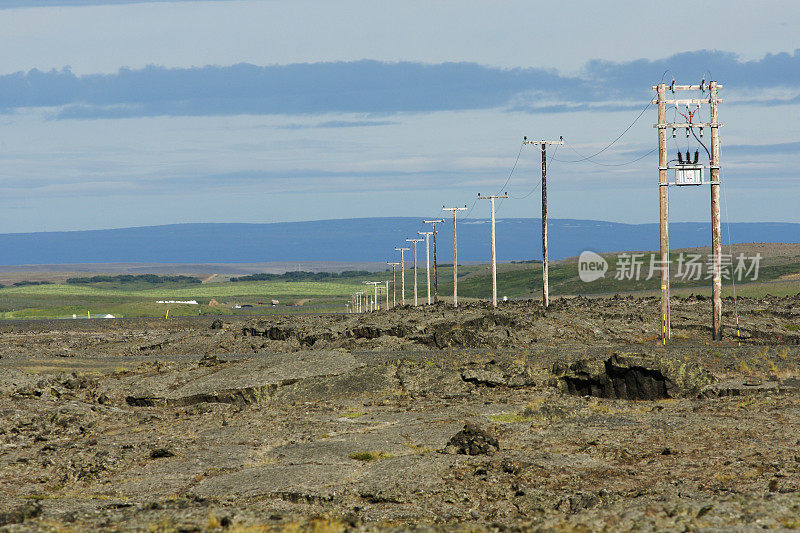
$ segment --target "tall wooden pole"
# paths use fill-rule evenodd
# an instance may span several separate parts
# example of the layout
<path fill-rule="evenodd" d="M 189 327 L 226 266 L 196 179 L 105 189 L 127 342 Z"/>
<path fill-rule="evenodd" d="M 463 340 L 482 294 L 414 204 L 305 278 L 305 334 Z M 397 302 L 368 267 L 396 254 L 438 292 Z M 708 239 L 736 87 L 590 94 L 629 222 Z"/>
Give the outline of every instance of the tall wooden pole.
<path fill-rule="evenodd" d="M 496 256 L 495 226 L 495 198 L 491 197 L 490 201 L 491 207 L 491 245 L 492 267 L 492 299 L 493 307 L 497 307 L 497 279 Z"/>
<path fill-rule="evenodd" d="M 723 101 L 717 97 L 717 91 L 724 87 L 713 80 L 706 86 L 704 80 L 698 85 L 676 85 L 674 81 L 668 86 L 671 91 L 705 91 L 707 87 L 709 91 L 709 97 L 665 100 L 667 86 L 663 83 L 652 87 L 657 93 L 658 114 L 658 123 L 659 145 L 659 167 L 661 252 L 661 335 L 664 342 L 670 338 L 669 285 L 668 198 L 666 139 L 666 128 L 673 128 L 673 137 L 677 128 L 686 128 L 688 138 L 693 128 L 699 127 L 702 135 L 702 127 L 709 127 L 711 131 L 710 169 L 712 242 L 712 340 L 722 339 L 721 250 L 719 157 L 718 114 L 717 105 Z M 693 123 L 690 115 L 686 123 L 666 123 L 666 105 L 695 105 L 699 106 L 705 103 L 710 105 L 709 123 Z"/>
<path fill-rule="evenodd" d="M 547 242 L 547 198 L 546 175 L 547 166 L 546 151 L 546 143 L 541 143 L 541 188 L 542 210 L 541 218 L 542 226 L 542 264 L 543 286 L 543 304 L 544 308 L 549 307 L 549 274 Z"/>
<path fill-rule="evenodd" d="M 721 232 L 720 209 L 719 152 L 718 118 L 717 107 L 717 81 L 709 82 L 710 96 L 711 150 L 711 165 L 710 169 L 712 241 L 713 282 L 712 289 L 712 340 L 722 340 L 722 309 L 721 286 Z"/>
<path fill-rule="evenodd" d="M 423 240 L 421 239 L 406 239 L 407 242 L 413 242 L 414 260 L 414 306 L 418 306 L 418 292 L 417 288 L 418 284 L 417 264 L 417 244 Z"/>
<path fill-rule="evenodd" d="M 453 212 L 453 245 L 454 249 L 453 258 L 453 299 L 454 307 L 457 307 L 458 302 L 457 291 L 457 285 L 458 281 L 457 276 L 457 228 L 456 226 L 457 212 L 462 211 L 467 209 L 466 205 L 462 207 L 445 208 L 443 205 L 443 210 L 448 210 Z"/>
<path fill-rule="evenodd" d="M 493 294 L 492 299 L 493 307 L 497 307 L 497 280 L 496 257 L 495 234 L 495 198 L 508 198 L 508 194 L 500 196 L 494 195 L 486 197 L 478 195 L 478 199 L 490 199 L 491 227 L 491 244 L 492 266 L 492 292 Z"/>
<path fill-rule="evenodd" d="M 528 141 L 526 136 L 523 141 L 523 144 L 540 144 L 541 154 L 541 192 L 542 208 L 541 212 L 542 230 L 542 270 L 543 292 L 543 308 L 549 307 L 549 273 L 548 250 L 547 200 L 547 185 L 546 178 L 547 166 L 546 145 L 563 144 L 563 137 L 558 141 Z"/>
<path fill-rule="evenodd" d="M 395 250 L 401 252 L 401 299 L 402 305 L 405 305 L 405 269 L 404 256 L 404 252 L 410 250 L 410 248 L 404 248 L 395 248 Z"/>
<path fill-rule="evenodd" d="M 453 299 L 454 307 L 457 307 L 458 300 L 457 299 L 457 239 L 456 218 L 457 212 L 455 209 L 453 212 L 453 247 L 454 245 L 453 252 Z"/>
<path fill-rule="evenodd" d="M 395 267 L 400 265 L 400 263 L 394 262 L 387 262 L 388 265 L 392 266 L 393 277 L 392 286 L 392 308 L 396 307 L 396 271 Z M 388 284 L 387 286 L 387 309 L 388 307 Z"/>
<path fill-rule="evenodd" d="M 424 223 L 428 223 L 432 224 L 433 246 L 433 289 L 434 293 L 433 300 L 434 304 L 438 303 L 438 283 L 437 260 L 437 241 L 436 237 L 437 235 L 436 224 L 440 222 L 444 222 L 444 219 L 439 219 L 435 220 L 423 220 Z"/>
<path fill-rule="evenodd" d="M 430 264 L 430 236 L 433 232 L 417 232 L 421 235 L 425 235 L 426 251 L 426 278 L 427 300 L 427 304 L 430 305 L 431 303 L 431 287 Z"/>
<path fill-rule="evenodd" d="M 660 254 L 661 278 L 660 287 L 661 301 L 660 312 L 661 336 L 663 344 L 671 337 L 669 301 L 670 295 L 669 258 L 668 215 L 668 188 L 667 165 L 665 84 L 661 83 L 657 86 L 658 96 L 658 143 L 659 165 L 659 200 Z"/>

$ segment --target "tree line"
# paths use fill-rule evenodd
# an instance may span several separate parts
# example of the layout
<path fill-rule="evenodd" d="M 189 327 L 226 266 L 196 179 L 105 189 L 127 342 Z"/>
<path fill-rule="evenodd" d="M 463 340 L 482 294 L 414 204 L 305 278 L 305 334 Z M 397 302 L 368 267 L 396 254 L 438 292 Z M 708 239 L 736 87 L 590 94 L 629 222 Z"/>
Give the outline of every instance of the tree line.
<path fill-rule="evenodd" d="M 229 278 L 231 282 L 260 281 L 287 281 L 291 282 L 310 281 L 328 281 L 340 279 L 367 276 L 372 272 L 360 270 L 354 271 L 344 271 L 340 273 L 324 272 L 292 271 L 281 274 L 260 273 L 249 275 Z"/>
<path fill-rule="evenodd" d="M 83 277 L 67 278 L 66 284 L 79 284 L 112 283 L 127 284 L 136 283 L 154 284 L 173 283 L 198 284 L 202 283 L 200 279 L 196 277 L 183 275 L 167 275 L 143 274 L 139 275 L 122 274 L 118 275 L 99 275 L 88 277 Z"/>

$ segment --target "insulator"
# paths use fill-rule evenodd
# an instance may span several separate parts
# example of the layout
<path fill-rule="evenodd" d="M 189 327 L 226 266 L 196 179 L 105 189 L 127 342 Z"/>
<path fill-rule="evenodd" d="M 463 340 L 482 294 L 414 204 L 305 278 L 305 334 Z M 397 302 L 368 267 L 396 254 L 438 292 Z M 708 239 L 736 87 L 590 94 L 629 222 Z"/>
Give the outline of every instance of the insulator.
<path fill-rule="evenodd" d="M 686 137 L 688 138 L 690 134 L 690 128 L 686 128 Z"/>
<path fill-rule="evenodd" d="M 681 152 L 679 150 L 678 155 L 678 162 L 681 164 L 683 164 L 683 157 Z"/>
<path fill-rule="evenodd" d="M 686 162 L 687 164 L 690 163 L 691 159 L 690 157 L 690 153 L 687 149 L 686 156 Z"/>
<path fill-rule="evenodd" d="M 672 130 L 672 135 L 674 139 L 676 136 L 676 130 L 674 127 Z"/>
<path fill-rule="evenodd" d="M 694 154 L 693 164 L 697 164 L 699 160 L 699 150 L 696 150 Z"/>
<path fill-rule="evenodd" d="M 702 139 L 703 135 L 703 129 L 701 126 L 699 129 L 700 136 Z"/>

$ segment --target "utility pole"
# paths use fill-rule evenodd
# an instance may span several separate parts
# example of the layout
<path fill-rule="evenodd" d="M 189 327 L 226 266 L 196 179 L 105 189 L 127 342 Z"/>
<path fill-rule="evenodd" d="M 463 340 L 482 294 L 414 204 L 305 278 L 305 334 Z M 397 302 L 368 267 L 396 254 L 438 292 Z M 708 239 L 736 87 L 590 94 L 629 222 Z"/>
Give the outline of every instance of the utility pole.
<path fill-rule="evenodd" d="M 496 263 L 495 232 L 495 199 L 499 198 L 504 199 L 508 198 L 507 193 L 503 195 L 482 196 L 478 193 L 478 199 L 486 199 L 490 200 L 491 208 L 491 244 L 492 266 L 492 299 L 493 307 L 497 307 L 497 296 Z"/>
<path fill-rule="evenodd" d="M 440 222 L 444 222 L 444 219 L 438 219 L 436 220 L 423 220 L 424 223 L 428 223 L 432 224 L 433 246 L 433 273 L 434 281 L 433 285 L 434 289 L 434 303 L 438 303 L 438 286 L 437 263 L 437 245 L 436 234 L 437 236 L 436 224 Z"/>
<path fill-rule="evenodd" d="M 396 307 L 396 269 L 395 271 L 396 266 L 400 266 L 400 263 L 396 262 L 387 262 L 388 265 L 392 266 L 393 279 L 392 286 L 393 290 L 392 303 L 392 308 Z M 388 307 L 388 291 L 387 293 L 387 309 Z"/>
<path fill-rule="evenodd" d="M 710 95 L 710 113 L 709 120 L 711 124 L 711 151 L 710 171 L 712 236 L 713 272 L 712 299 L 712 340 L 722 340 L 722 308 L 721 285 L 721 238 L 719 174 L 719 145 L 717 104 L 718 100 L 717 95 L 718 85 L 716 81 L 711 81 L 709 85 Z"/>
<path fill-rule="evenodd" d="M 388 311 L 389 307 L 389 281 L 387 280 L 385 280 L 385 286 L 386 304 L 386 308 Z"/>
<path fill-rule="evenodd" d="M 452 211 L 453 215 L 453 248 L 454 252 L 453 257 L 453 299 L 454 307 L 457 307 L 458 300 L 457 299 L 457 237 L 456 226 L 457 212 L 466 210 L 467 208 L 465 204 L 464 207 L 452 207 L 448 208 L 443 206 L 442 211 Z"/>
<path fill-rule="evenodd" d="M 431 303 L 431 290 L 430 267 L 430 246 L 429 248 L 430 235 L 434 234 L 431 232 L 418 232 L 419 235 L 425 235 L 426 249 L 426 277 L 427 299 L 427 304 L 430 305 Z"/>
<path fill-rule="evenodd" d="M 661 267 L 665 265 L 664 261 L 669 261 L 668 214 L 668 187 L 667 164 L 666 129 L 666 113 L 665 86 L 662 82 L 657 88 L 658 98 L 658 121 L 659 125 L 658 132 L 659 174 L 659 217 L 660 239 L 660 255 Z M 669 307 L 670 289 L 669 268 L 662 268 L 661 273 L 660 292 L 661 296 L 660 315 L 661 336 L 664 343 L 671 337 L 670 312 Z"/>
<path fill-rule="evenodd" d="M 424 239 L 408 239 L 408 237 L 405 241 L 413 243 L 414 257 L 414 306 L 418 306 L 418 297 L 417 284 L 418 280 L 417 267 L 417 243 L 422 241 Z"/>
<path fill-rule="evenodd" d="M 366 311 L 368 312 L 372 311 L 368 288 L 365 293 L 366 301 Z M 373 282 L 366 281 L 362 282 L 366 285 L 367 285 Z"/>
<path fill-rule="evenodd" d="M 658 123 L 653 126 L 658 128 L 659 173 L 661 300 L 661 336 L 664 344 L 671 336 L 669 297 L 670 273 L 668 227 L 668 182 L 667 171 L 671 168 L 676 169 L 676 186 L 709 184 L 711 189 L 712 261 L 712 340 L 722 340 L 721 255 L 721 239 L 719 175 L 719 143 L 718 128 L 722 125 L 718 121 L 717 105 L 723 101 L 717 97 L 717 91 L 723 87 L 714 80 L 706 84 L 704 78 L 699 85 L 676 85 L 674 81 L 668 85 L 661 83 L 651 88 L 657 92 L 657 98 L 652 103 L 658 104 Z M 666 129 L 672 128 L 674 138 L 677 129 L 685 129 L 687 139 L 691 133 L 702 144 L 694 133 L 694 127 L 698 127 L 702 138 L 704 126 L 711 129 L 711 148 L 709 152 L 710 182 L 702 182 L 702 166 L 697 164 L 697 158 L 692 162 L 679 163 L 674 167 L 669 166 L 666 144 Z M 687 114 L 680 113 L 688 120 L 683 123 L 666 123 L 666 105 L 686 106 Z M 676 99 L 666 100 L 667 89 L 673 93 L 677 91 L 701 91 L 703 98 Z M 693 122 L 693 115 L 699 111 L 701 104 L 710 104 L 709 123 Z M 699 172 L 691 181 L 687 179 L 690 172 Z M 692 105 L 697 106 L 694 111 L 689 110 Z"/>
<path fill-rule="evenodd" d="M 547 145 L 563 145 L 563 137 L 560 137 L 559 141 L 528 141 L 525 136 L 522 144 L 537 144 L 541 145 L 541 153 L 542 157 L 541 170 L 541 187 L 542 209 L 541 219 L 542 223 L 542 265 L 543 287 L 543 307 L 546 309 L 549 305 L 549 273 L 548 250 L 547 213 L 547 199 L 546 176 L 547 167 L 546 150 Z"/>
<path fill-rule="evenodd" d="M 374 295 L 372 300 L 371 311 L 377 310 L 379 306 L 378 295 L 378 286 L 383 282 L 376 282 L 368 281 L 364 284 L 373 285 L 374 291 Z"/>
<path fill-rule="evenodd" d="M 401 252 L 401 297 L 402 305 L 405 305 L 405 274 L 404 251 L 410 250 L 410 248 L 404 248 L 395 248 L 395 250 Z"/>

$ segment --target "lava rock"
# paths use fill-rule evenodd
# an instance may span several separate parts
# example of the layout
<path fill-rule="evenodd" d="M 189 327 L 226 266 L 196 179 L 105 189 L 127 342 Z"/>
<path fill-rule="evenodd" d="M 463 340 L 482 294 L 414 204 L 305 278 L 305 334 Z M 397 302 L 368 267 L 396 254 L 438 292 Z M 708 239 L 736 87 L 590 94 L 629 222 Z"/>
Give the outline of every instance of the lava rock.
<path fill-rule="evenodd" d="M 32 502 L 28 502 L 11 510 L 0 512 L 0 526 L 3 526 L 13 524 L 20 524 L 29 519 L 35 518 L 41 515 L 42 511 L 42 505 L 37 501 Z"/>
<path fill-rule="evenodd" d="M 453 454 L 476 455 L 491 455 L 499 450 L 499 443 L 497 439 L 487 431 L 471 423 L 467 423 L 464 428 L 452 437 L 445 448 L 443 453 Z"/>
<path fill-rule="evenodd" d="M 697 397 L 704 388 L 713 382 L 713 376 L 706 369 L 694 363 L 685 362 L 675 358 L 633 353 L 615 353 L 607 360 L 597 359 L 580 360 L 572 364 L 556 363 L 553 367 L 552 371 L 558 379 L 557 383 L 564 392 L 577 395 L 634 400 L 651 400 L 667 398 Z"/>
<path fill-rule="evenodd" d="M 202 357 L 198 362 L 198 366 L 205 367 L 212 367 L 228 362 L 225 360 L 219 359 L 217 355 L 213 354 L 207 354 Z"/>
<path fill-rule="evenodd" d="M 165 448 L 156 448 L 151 451 L 150 456 L 152 459 L 174 457 L 175 453 Z"/>

